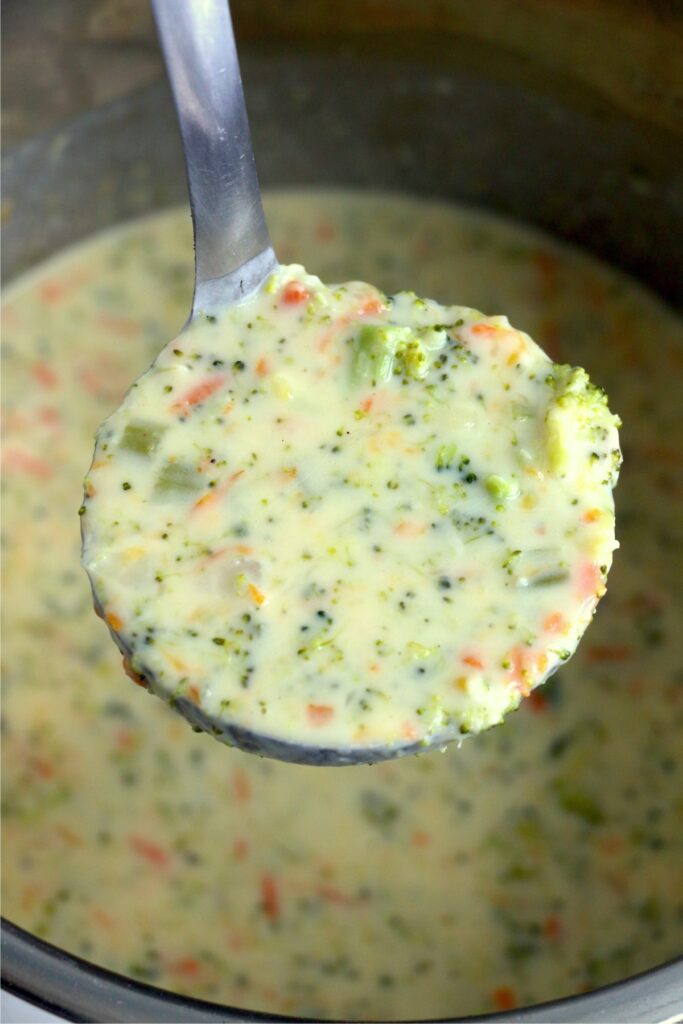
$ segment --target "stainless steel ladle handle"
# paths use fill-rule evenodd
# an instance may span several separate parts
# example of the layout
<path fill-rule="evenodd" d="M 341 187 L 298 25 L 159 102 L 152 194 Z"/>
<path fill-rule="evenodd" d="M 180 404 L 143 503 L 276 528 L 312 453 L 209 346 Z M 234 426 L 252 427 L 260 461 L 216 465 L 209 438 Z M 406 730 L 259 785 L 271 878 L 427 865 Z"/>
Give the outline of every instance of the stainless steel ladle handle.
<path fill-rule="evenodd" d="M 195 290 L 191 314 L 210 311 L 238 301 L 254 290 L 277 265 L 263 211 L 242 86 L 233 29 L 227 0 L 150 0 L 176 106 L 184 148 L 195 244 Z"/>

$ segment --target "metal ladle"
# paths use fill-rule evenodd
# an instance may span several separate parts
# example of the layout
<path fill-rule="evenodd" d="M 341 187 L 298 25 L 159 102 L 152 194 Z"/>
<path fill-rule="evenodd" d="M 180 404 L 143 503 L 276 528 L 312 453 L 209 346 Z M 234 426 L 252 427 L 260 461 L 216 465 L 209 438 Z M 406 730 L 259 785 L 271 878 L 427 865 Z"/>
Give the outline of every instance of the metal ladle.
<path fill-rule="evenodd" d="M 195 290 L 187 327 L 199 313 L 223 310 L 254 292 L 278 265 L 265 221 L 252 146 L 231 18 L 226 0 L 151 0 L 152 7 L 176 106 L 184 148 L 195 243 Z M 188 700 L 178 699 L 174 705 L 193 725 L 247 751 L 286 761 L 314 765 L 350 765 L 387 760 L 425 749 L 425 741 L 394 746 L 335 748 L 288 742 L 248 730 L 222 719 L 213 719 Z M 454 736 L 436 736 L 428 745 L 443 745 Z"/>

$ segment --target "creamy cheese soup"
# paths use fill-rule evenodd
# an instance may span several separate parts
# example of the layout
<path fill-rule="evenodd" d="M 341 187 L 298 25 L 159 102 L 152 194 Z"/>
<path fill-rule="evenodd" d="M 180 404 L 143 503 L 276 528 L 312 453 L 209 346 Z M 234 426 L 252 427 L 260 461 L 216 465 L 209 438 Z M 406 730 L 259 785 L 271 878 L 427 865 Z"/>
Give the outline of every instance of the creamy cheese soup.
<path fill-rule="evenodd" d="M 490 727 L 569 657 L 602 595 L 615 541 L 612 489 L 621 462 L 615 418 L 583 370 L 554 364 L 532 340 L 505 319 L 400 293 L 389 297 L 361 281 L 330 287 L 293 265 L 280 268 L 252 298 L 216 316 L 201 315 L 162 352 L 100 429 L 82 507 L 85 565 L 102 613 L 123 649 L 132 675 L 222 738 L 233 739 L 232 725 L 306 747 L 403 749 Z"/>
<path fill-rule="evenodd" d="M 183 321 L 191 296 L 190 229 L 186 212 L 170 212 L 106 234 L 39 268 L 8 290 L 4 311 L 4 562 L 3 913 L 46 940 L 121 973 L 180 993 L 272 1012 L 355 1019 L 420 1018 L 499 1010 L 590 989 L 677 956 L 683 944 L 683 804 L 680 768 L 683 692 L 681 580 L 683 561 L 683 428 L 678 385 L 683 366 L 682 323 L 637 285 L 586 257 L 524 229 L 462 209 L 395 197 L 310 192 L 269 196 L 266 213 L 282 261 L 304 260 L 330 282 L 358 274 L 390 294 L 408 286 L 443 302 L 456 295 L 470 307 L 505 313 L 561 363 L 583 364 L 622 414 L 625 463 L 619 484 L 620 540 L 607 596 L 574 658 L 500 727 L 446 751 L 374 766 L 329 771 L 259 759 L 193 735 L 174 713 L 122 679 L 121 660 L 103 624 L 93 617 L 91 592 L 79 564 L 80 522 L 74 506 L 96 429 Z"/>

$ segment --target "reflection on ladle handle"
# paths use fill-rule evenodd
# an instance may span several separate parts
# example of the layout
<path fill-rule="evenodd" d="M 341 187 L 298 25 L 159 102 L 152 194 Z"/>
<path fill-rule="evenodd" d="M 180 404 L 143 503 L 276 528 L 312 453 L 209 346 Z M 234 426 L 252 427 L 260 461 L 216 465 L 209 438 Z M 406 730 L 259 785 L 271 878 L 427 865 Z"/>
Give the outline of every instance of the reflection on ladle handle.
<path fill-rule="evenodd" d="M 254 290 L 276 265 L 262 206 L 231 19 L 227 0 L 150 0 L 175 101 L 183 142 L 195 238 L 196 264 L 193 312 L 209 310 L 235 301 Z"/>

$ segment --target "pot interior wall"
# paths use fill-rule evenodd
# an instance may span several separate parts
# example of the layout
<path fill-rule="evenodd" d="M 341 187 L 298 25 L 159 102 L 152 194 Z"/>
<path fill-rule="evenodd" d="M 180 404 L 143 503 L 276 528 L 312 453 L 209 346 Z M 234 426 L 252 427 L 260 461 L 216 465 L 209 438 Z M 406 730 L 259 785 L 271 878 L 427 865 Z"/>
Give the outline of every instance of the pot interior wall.
<path fill-rule="evenodd" d="M 427 34 L 386 42 L 379 54 L 369 40 L 325 49 L 274 42 L 246 46 L 242 61 L 262 185 L 340 185 L 398 190 L 477 204 L 542 227 L 577 243 L 638 276 L 676 303 L 683 303 L 683 141 L 669 132 L 634 120 L 592 96 L 565 89 L 561 83 L 514 66 L 506 55 L 504 76 L 488 77 L 485 68 L 495 66 L 496 50 L 475 60 L 467 47 L 459 56 L 457 43 L 440 49 L 436 39 Z M 57 132 L 27 144 L 6 159 L 3 269 L 8 277 L 65 244 L 114 222 L 185 198 L 184 175 L 175 119 L 167 87 L 162 82 L 117 102 L 89 112 Z"/>

